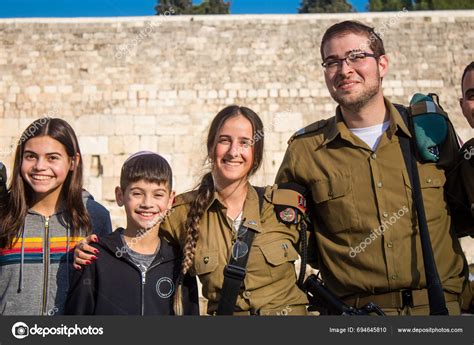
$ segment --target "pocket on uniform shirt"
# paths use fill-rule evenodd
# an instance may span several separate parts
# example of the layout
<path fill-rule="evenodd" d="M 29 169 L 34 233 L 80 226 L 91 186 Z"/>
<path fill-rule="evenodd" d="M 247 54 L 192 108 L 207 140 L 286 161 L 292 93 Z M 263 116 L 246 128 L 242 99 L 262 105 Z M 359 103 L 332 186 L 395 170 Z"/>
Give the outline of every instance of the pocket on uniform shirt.
<path fill-rule="evenodd" d="M 259 246 L 262 253 L 268 266 L 273 282 L 283 278 L 289 270 L 293 274 L 295 274 L 293 263 L 295 261 L 298 259 L 298 253 L 291 242 L 287 239 L 283 239 L 264 244 Z"/>
<path fill-rule="evenodd" d="M 194 270 L 197 275 L 203 275 L 212 272 L 217 268 L 218 264 L 218 250 L 210 250 L 208 251 L 200 251 L 196 253 L 194 260 Z"/>
<path fill-rule="evenodd" d="M 323 222 L 329 232 L 341 232 L 348 229 L 353 229 L 359 227 L 359 219 L 355 205 L 352 186 L 351 174 L 343 174 L 345 175 L 331 177 L 328 179 L 316 181 L 311 188 L 313 201 L 316 205 L 317 212 L 316 216 L 318 220 Z"/>
<path fill-rule="evenodd" d="M 431 221 L 439 218 L 447 213 L 446 202 L 444 192 L 444 186 L 446 181 L 446 177 L 444 171 L 436 166 L 436 163 L 426 163 L 418 166 L 420 185 L 423 196 L 423 200 L 427 221 Z M 403 170 L 403 175 L 407 192 L 407 197 L 409 200 L 410 209 L 413 205 L 412 194 L 412 189 L 408 174 L 406 170 Z"/>

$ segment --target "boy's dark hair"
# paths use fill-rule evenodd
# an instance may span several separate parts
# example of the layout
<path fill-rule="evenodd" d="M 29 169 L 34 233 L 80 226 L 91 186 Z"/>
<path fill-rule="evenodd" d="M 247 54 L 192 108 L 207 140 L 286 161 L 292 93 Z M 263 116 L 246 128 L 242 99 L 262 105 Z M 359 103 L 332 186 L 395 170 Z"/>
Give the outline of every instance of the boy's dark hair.
<path fill-rule="evenodd" d="M 122 167 L 120 179 L 120 186 L 123 192 L 132 183 L 140 180 L 144 180 L 151 183 L 164 184 L 168 186 L 170 192 L 172 189 L 172 169 L 166 160 L 158 154 L 151 152 L 143 152 L 143 151 L 134 154 L 127 159 Z"/>
<path fill-rule="evenodd" d="M 474 61 L 471 62 L 471 63 L 466 66 L 462 75 L 461 82 L 462 92 L 463 98 L 464 96 L 463 82 L 466 75 L 469 71 L 474 70 Z"/>
<path fill-rule="evenodd" d="M 385 50 L 383 42 L 379 35 L 375 31 L 375 29 L 357 21 L 344 21 L 335 24 L 328 28 L 324 34 L 322 38 L 320 49 L 320 53 L 323 60 L 325 59 L 323 48 L 326 42 L 336 36 L 347 33 L 362 34 L 366 35 L 370 43 L 369 47 L 377 57 L 385 54 Z"/>

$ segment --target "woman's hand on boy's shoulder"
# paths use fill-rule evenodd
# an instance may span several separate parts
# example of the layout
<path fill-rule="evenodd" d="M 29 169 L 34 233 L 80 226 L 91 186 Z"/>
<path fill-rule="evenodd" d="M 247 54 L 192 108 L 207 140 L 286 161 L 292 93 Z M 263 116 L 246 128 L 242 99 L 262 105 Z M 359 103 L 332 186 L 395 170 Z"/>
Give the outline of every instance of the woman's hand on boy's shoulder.
<path fill-rule="evenodd" d="M 73 266 L 76 270 L 80 270 L 82 267 L 82 265 L 89 265 L 95 260 L 97 260 L 97 255 L 99 254 L 99 250 L 88 244 L 93 243 L 98 243 L 98 235 L 92 234 L 81 240 L 76 246 L 74 250 L 74 261 Z"/>

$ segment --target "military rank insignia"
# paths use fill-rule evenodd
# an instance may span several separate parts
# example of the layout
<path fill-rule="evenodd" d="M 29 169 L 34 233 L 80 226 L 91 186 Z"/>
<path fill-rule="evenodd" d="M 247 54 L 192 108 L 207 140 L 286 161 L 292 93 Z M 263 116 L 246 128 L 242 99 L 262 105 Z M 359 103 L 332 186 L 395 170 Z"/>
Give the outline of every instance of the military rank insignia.
<path fill-rule="evenodd" d="M 303 196 L 299 195 L 298 196 L 298 206 L 303 209 L 304 213 L 306 210 L 306 200 Z"/>
<path fill-rule="evenodd" d="M 294 222 L 294 221 L 296 218 L 296 211 L 291 207 L 287 207 L 279 213 L 280 219 L 285 222 L 290 223 Z"/>

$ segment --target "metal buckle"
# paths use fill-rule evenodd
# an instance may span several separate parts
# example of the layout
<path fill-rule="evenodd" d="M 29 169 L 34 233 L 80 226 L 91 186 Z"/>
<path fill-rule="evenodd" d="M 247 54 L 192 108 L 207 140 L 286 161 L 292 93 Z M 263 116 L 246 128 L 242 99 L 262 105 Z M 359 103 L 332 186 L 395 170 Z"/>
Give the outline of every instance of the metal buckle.
<path fill-rule="evenodd" d="M 406 306 L 413 307 L 413 300 L 412 291 L 410 290 L 403 290 L 401 291 L 402 297 L 402 304 L 404 308 Z"/>
<path fill-rule="evenodd" d="M 224 276 L 235 279 L 243 280 L 246 274 L 246 269 L 236 265 L 228 264 L 225 268 L 224 272 Z"/>

